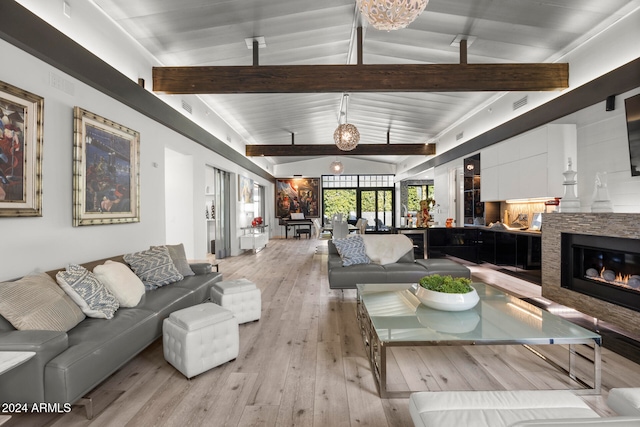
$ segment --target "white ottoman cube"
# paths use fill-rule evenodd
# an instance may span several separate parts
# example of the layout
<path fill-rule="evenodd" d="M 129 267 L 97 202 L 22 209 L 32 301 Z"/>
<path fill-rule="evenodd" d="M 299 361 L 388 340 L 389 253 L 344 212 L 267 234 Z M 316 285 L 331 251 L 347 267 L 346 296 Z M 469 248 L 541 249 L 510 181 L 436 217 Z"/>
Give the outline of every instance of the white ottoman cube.
<path fill-rule="evenodd" d="M 222 281 L 215 283 L 211 290 L 211 300 L 215 303 L 227 309 L 232 311 L 238 322 L 240 324 L 260 319 L 261 313 L 261 291 L 254 283 L 243 278 L 234 280 Z"/>
<path fill-rule="evenodd" d="M 232 312 L 212 303 L 204 303 L 173 312 L 163 322 L 163 350 L 165 359 L 178 370 L 188 378 L 192 377 L 212 368 L 234 359 L 239 355 L 239 330 L 237 321 Z"/>

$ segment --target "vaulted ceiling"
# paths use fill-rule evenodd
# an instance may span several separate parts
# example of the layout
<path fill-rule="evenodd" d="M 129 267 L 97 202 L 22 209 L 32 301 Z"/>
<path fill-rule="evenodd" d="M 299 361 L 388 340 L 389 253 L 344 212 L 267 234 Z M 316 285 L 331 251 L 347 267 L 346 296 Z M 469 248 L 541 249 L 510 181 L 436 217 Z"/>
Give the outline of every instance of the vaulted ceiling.
<path fill-rule="evenodd" d="M 266 46 L 258 50 L 260 65 L 293 65 L 352 64 L 356 62 L 356 28 L 363 26 L 363 64 L 454 64 L 460 61 L 459 45 L 454 42 L 459 35 L 470 36 L 467 56 L 470 64 L 562 62 L 562 56 L 600 31 L 640 4 L 640 0 L 431 0 L 422 14 L 406 29 L 388 32 L 375 30 L 361 17 L 353 0 L 92 0 L 98 6 L 165 66 L 219 66 L 252 65 L 253 53 L 245 39 L 263 36 Z M 297 144 L 330 144 L 340 117 L 342 93 L 253 94 L 201 95 L 201 99 L 237 131 L 248 144 L 291 144 L 293 133 Z M 348 121 L 359 128 L 362 144 L 379 144 L 392 143 L 425 144 L 497 93 L 491 92 L 366 93 L 350 93 L 347 114 Z M 403 162 L 404 156 L 384 156 L 375 160 L 393 163 Z M 297 157 L 271 157 L 273 164 L 301 160 Z"/>

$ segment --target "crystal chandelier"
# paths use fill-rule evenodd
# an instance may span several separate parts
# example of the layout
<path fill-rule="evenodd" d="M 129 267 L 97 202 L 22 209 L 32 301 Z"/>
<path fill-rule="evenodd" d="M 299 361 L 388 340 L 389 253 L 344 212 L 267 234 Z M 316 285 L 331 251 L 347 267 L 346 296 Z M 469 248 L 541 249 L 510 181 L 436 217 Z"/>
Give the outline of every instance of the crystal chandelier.
<path fill-rule="evenodd" d="M 343 95 L 343 103 L 345 106 L 345 123 L 339 124 L 333 135 L 336 146 L 343 151 L 350 151 L 355 149 L 360 139 L 360 134 L 358 130 L 354 125 L 347 123 L 348 94 Z"/>
<path fill-rule="evenodd" d="M 357 0 L 360 11 L 374 28 L 387 31 L 401 29 L 406 27 L 416 19 L 424 10 L 429 0 Z"/>
<path fill-rule="evenodd" d="M 340 161 L 336 160 L 330 164 L 330 170 L 334 175 L 338 175 L 342 174 L 344 170 L 344 166 L 343 165 Z"/>

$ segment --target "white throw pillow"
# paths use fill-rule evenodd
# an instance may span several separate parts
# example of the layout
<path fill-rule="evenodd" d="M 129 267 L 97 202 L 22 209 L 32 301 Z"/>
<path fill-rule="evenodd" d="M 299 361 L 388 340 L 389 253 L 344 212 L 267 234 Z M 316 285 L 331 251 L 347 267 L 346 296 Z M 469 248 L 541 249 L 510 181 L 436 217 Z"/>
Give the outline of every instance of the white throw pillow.
<path fill-rule="evenodd" d="M 116 297 L 119 302 L 121 307 L 135 307 L 140 301 L 145 292 L 144 285 L 138 276 L 125 264 L 108 260 L 104 264 L 96 266 L 93 271 L 94 274 L 107 289 Z"/>

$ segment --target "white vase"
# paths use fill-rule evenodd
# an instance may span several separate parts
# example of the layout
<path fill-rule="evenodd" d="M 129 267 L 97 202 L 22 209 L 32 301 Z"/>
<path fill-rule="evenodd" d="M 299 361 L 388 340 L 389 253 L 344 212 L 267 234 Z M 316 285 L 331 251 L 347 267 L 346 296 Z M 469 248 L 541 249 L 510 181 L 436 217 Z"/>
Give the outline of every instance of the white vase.
<path fill-rule="evenodd" d="M 460 294 L 446 293 L 428 290 L 418 285 L 416 292 L 416 297 L 425 305 L 432 308 L 445 311 L 460 311 L 467 310 L 475 306 L 479 301 L 479 297 L 475 289 L 472 286 L 472 291 L 464 294 Z"/>

